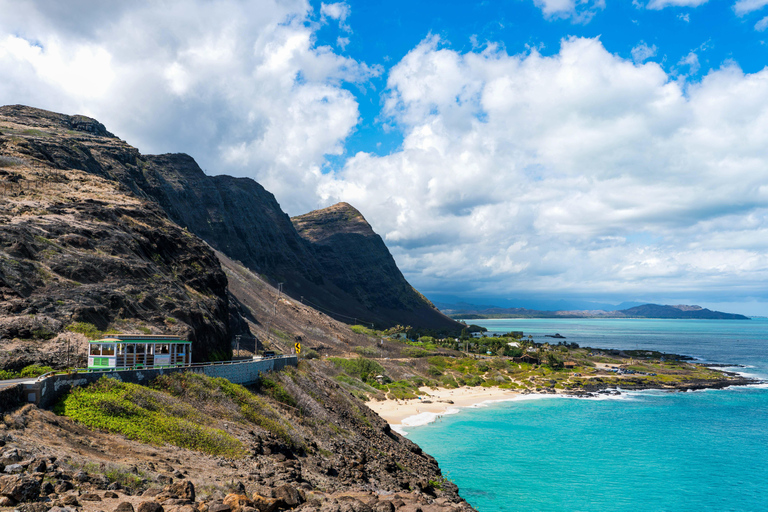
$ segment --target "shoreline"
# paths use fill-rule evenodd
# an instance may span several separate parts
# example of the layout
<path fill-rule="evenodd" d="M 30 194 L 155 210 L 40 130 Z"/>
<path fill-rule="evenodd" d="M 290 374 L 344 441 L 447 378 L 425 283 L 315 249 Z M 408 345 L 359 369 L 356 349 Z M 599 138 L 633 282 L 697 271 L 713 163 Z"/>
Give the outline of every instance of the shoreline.
<path fill-rule="evenodd" d="M 394 428 L 399 431 L 403 427 L 421 425 L 433 422 L 443 415 L 457 413 L 462 408 L 475 407 L 487 402 L 495 402 L 513 400 L 525 395 L 517 391 L 495 387 L 465 387 L 451 389 L 445 388 L 434 389 L 425 387 L 420 388 L 419 398 L 404 400 L 386 400 L 380 401 L 372 400 L 364 403 Z"/>
<path fill-rule="evenodd" d="M 565 393 L 539 392 L 523 392 L 495 387 L 486 387 L 436 388 L 420 387 L 419 399 L 398 400 L 387 399 L 382 401 L 370 400 L 364 403 L 387 422 L 396 431 L 405 435 L 404 428 L 425 425 L 438 420 L 445 415 L 458 413 L 461 409 L 478 407 L 488 403 L 518 400 L 524 398 L 553 397 L 594 398 L 620 395 L 629 391 L 655 390 L 671 392 L 675 391 L 682 392 L 711 389 L 723 389 L 731 387 L 762 385 L 768 384 L 762 379 L 740 375 L 740 379 L 709 382 L 705 386 L 700 382 L 667 387 L 659 386 L 634 386 L 629 382 L 627 387 L 620 390 L 609 385 L 600 389 L 571 391 Z"/>

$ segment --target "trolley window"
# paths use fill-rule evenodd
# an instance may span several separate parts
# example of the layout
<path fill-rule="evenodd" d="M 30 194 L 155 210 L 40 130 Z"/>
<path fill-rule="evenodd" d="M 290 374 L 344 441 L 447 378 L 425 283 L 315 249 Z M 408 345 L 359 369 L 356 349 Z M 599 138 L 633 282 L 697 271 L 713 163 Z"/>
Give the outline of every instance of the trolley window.
<path fill-rule="evenodd" d="M 101 346 L 102 345 L 94 343 L 90 344 L 90 355 L 101 355 Z"/>

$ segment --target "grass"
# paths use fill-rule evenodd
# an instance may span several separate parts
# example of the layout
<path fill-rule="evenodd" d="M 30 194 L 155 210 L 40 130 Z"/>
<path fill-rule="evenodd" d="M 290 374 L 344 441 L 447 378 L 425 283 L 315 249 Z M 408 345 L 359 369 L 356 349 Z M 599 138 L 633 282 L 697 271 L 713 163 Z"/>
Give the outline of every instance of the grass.
<path fill-rule="evenodd" d="M 217 427 L 222 419 L 243 424 L 254 424 L 273 433 L 295 450 L 303 447 L 291 435 L 292 428 L 265 399 L 225 379 L 186 372 L 162 376 L 154 380 L 149 387 L 126 383 L 104 377 L 95 383 L 85 387 L 75 389 L 56 406 L 55 411 L 89 427 L 119 433 L 131 439 L 160 446 L 168 444 L 217 456 L 240 458 L 247 455 L 247 449 L 237 438 Z M 274 394 L 286 400 L 287 393 L 279 386 L 272 386 Z"/>
<path fill-rule="evenodd" d="M 6 156 L 0 156 L 0 168 L 6 168 L 19 166 L 24 164 L 24 162 L 21 158 Z"/>
<path fill-rule="evenodd" d="M 94 324 L 83 322 L 75 322 L 69 325 L 64 329 L 68 331 L 82 334 L 90 340 L 93 340 L 102 338 L 108 334 L 118 334 L 118 331 L 112 329 L 108 329 L 104 331 L 99 330 Z M 140 327 L 137 329 L 141 331 L 145 334 L 151 334 L 151 331 L 147 328 Z"/>
<path fill-rule="evenodd" d="M 208 418 L 189 404 L 176 400 L 168 393 L 103 377 L 94 384 L 73 390 L 57 407 L 56 412 L 69 417 L 91 428 L 96 428 L 119 433 L 131 439 L 160 446 L 167 444 L 215 455 L 240 458 L 247 453 L 241 442 L 222 430 L 206 426 L 205 423 L 213 423 L 212 419 Z"/>
<path fill-rule="evenodd" d="M 366 327 L 362 325 L 353 325 L 349 327 L 352 331 L 358 334 L 362 334 L 374 337 L 380 336 L 382 334 L 374 330 Z"/>

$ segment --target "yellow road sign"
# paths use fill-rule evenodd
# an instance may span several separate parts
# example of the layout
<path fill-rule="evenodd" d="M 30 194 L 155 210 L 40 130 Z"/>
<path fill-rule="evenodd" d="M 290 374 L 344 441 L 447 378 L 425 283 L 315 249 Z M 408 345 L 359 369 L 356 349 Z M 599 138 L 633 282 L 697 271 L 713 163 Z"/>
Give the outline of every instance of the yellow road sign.
<path fill-rule="evenodd" d="M 296 342 L 295 345 L 295 352 L 296 354 L 300 354 L 301 350 L 301 344 L 298 342 Z"/>

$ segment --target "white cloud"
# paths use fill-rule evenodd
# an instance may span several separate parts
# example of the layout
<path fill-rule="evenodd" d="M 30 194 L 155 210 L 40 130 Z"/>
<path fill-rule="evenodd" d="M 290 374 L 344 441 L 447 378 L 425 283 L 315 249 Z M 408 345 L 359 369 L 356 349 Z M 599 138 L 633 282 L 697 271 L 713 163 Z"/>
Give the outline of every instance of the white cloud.
<path fill-rule="evenodd" d="M 682 14 L 678 14 L 677 18 L 684 22 L 689 23 L 690 21 L 690 14 L 688 13 L 680 13 Z"/>
<path fill-rule="evenodd" d="M 321 7 L 320 12 L 323 18 L 329 18 L 334 20 L 338 20 L 340 29 L 346 32 L 352 32 L 351 27 L 346 22 L 351 12 L 350 6 L 344 2 L 338 2 L 329 4 L 321 3 Z"/>
<path fill-rule="evenodd" d="M 767 16 L 765 17 L 764 17 L 755 24 L 755 30 L 760 31 L 760 32 L 765 31 L 768 26 L 768 16 Z"/>
<path fill-rule="evenodd" d="M 693 75 L 697 73 L 700 67 L 698 56 L 695 52 L 691 51 L 684 57 L 678 62 L 678 67 L 688 67 L 689 74 Z"/>
<path fill-rule="evenodd" d="M 22 103 L 63 112 L 92 115 L 145 152 L 184 151 L 194 155 L 205 170 L 253 176 L 284 200 L 303 210 L 314 208 L 313 190 L 326 154 L 340 154 L 345 139 L 358 124 L 358 107 L 353 95 L 342 87 L 343 82 L 359 83 L 380 72 L 314 44 L 309 5 L 303 0 L 247 2 L 238 0 L 142 2 L 61 2 L 52 0 L 22 3 L 0 0 L 0 66 L 3 78 L 0 82 L 0 103 Z M 324 14 L 344 22 L 349 13 L 345 3 L 324 5 Z"/>
<path fill-rule="evenodd" d="M 697 7 L 707 2 L 709 0 L 650 0 L 646 7 L 648 9 L 659 10 L 668 7 Z"/>
<path fill-rule="evenodd" d="M 657 47 L 655 45 L 649 46 L 644 42 L 642 42 L 634 47 L 631 51 L 632 58 L 635 63 L 641 63 L 650 58 L 656 55 L 657 51 Z"/>
<path fill-rule="evenodd" d="M 499 295 L 500 290 L 569 293 L 614 292 L 625 296 L 707 289 L 727 295 L 729 287 L 757 294 L 768 276 L 768 186 L 768 70 L 748 75 L 732 65 L 709 73 L 700 83 L 688 85 L 669 76 L 657 63 L 634 64 L 609 53 L 597 39 L 567 39 L 556 55 L 545 57 L 536 52 L 512 56 L 497 48 L 463 54 L 440 46 L 439 38 L 431 37 L 414 49 L 390 71 L 385 113 L 406 135 L 401 149 L 384 157 L 361 152 L 348 160 L 343 170 L 327 178 L 321 189 L 327 203 L 342 199 L 359 206 L 377 231 L 383 235 L 409 278 L 426 291 L 462 290 Z"/>
<path fill-rule="evenodd" d="M 597 12 L 605 8 L 605 0 L 534 0 L 534 4 L 541 9 L 545 17 L 549 19 L 561 19 L 568 18 L 572 19 L 575 23 L 588 23 Z"/>
<path fill-rule="evenodd" d="M 739 0 L 734 4 L 733 8 L 736 14 L 740 16 L 744 16 L 746 14 L 754 11 L 759 10 L 768 5 L 768 0 Z"/>

